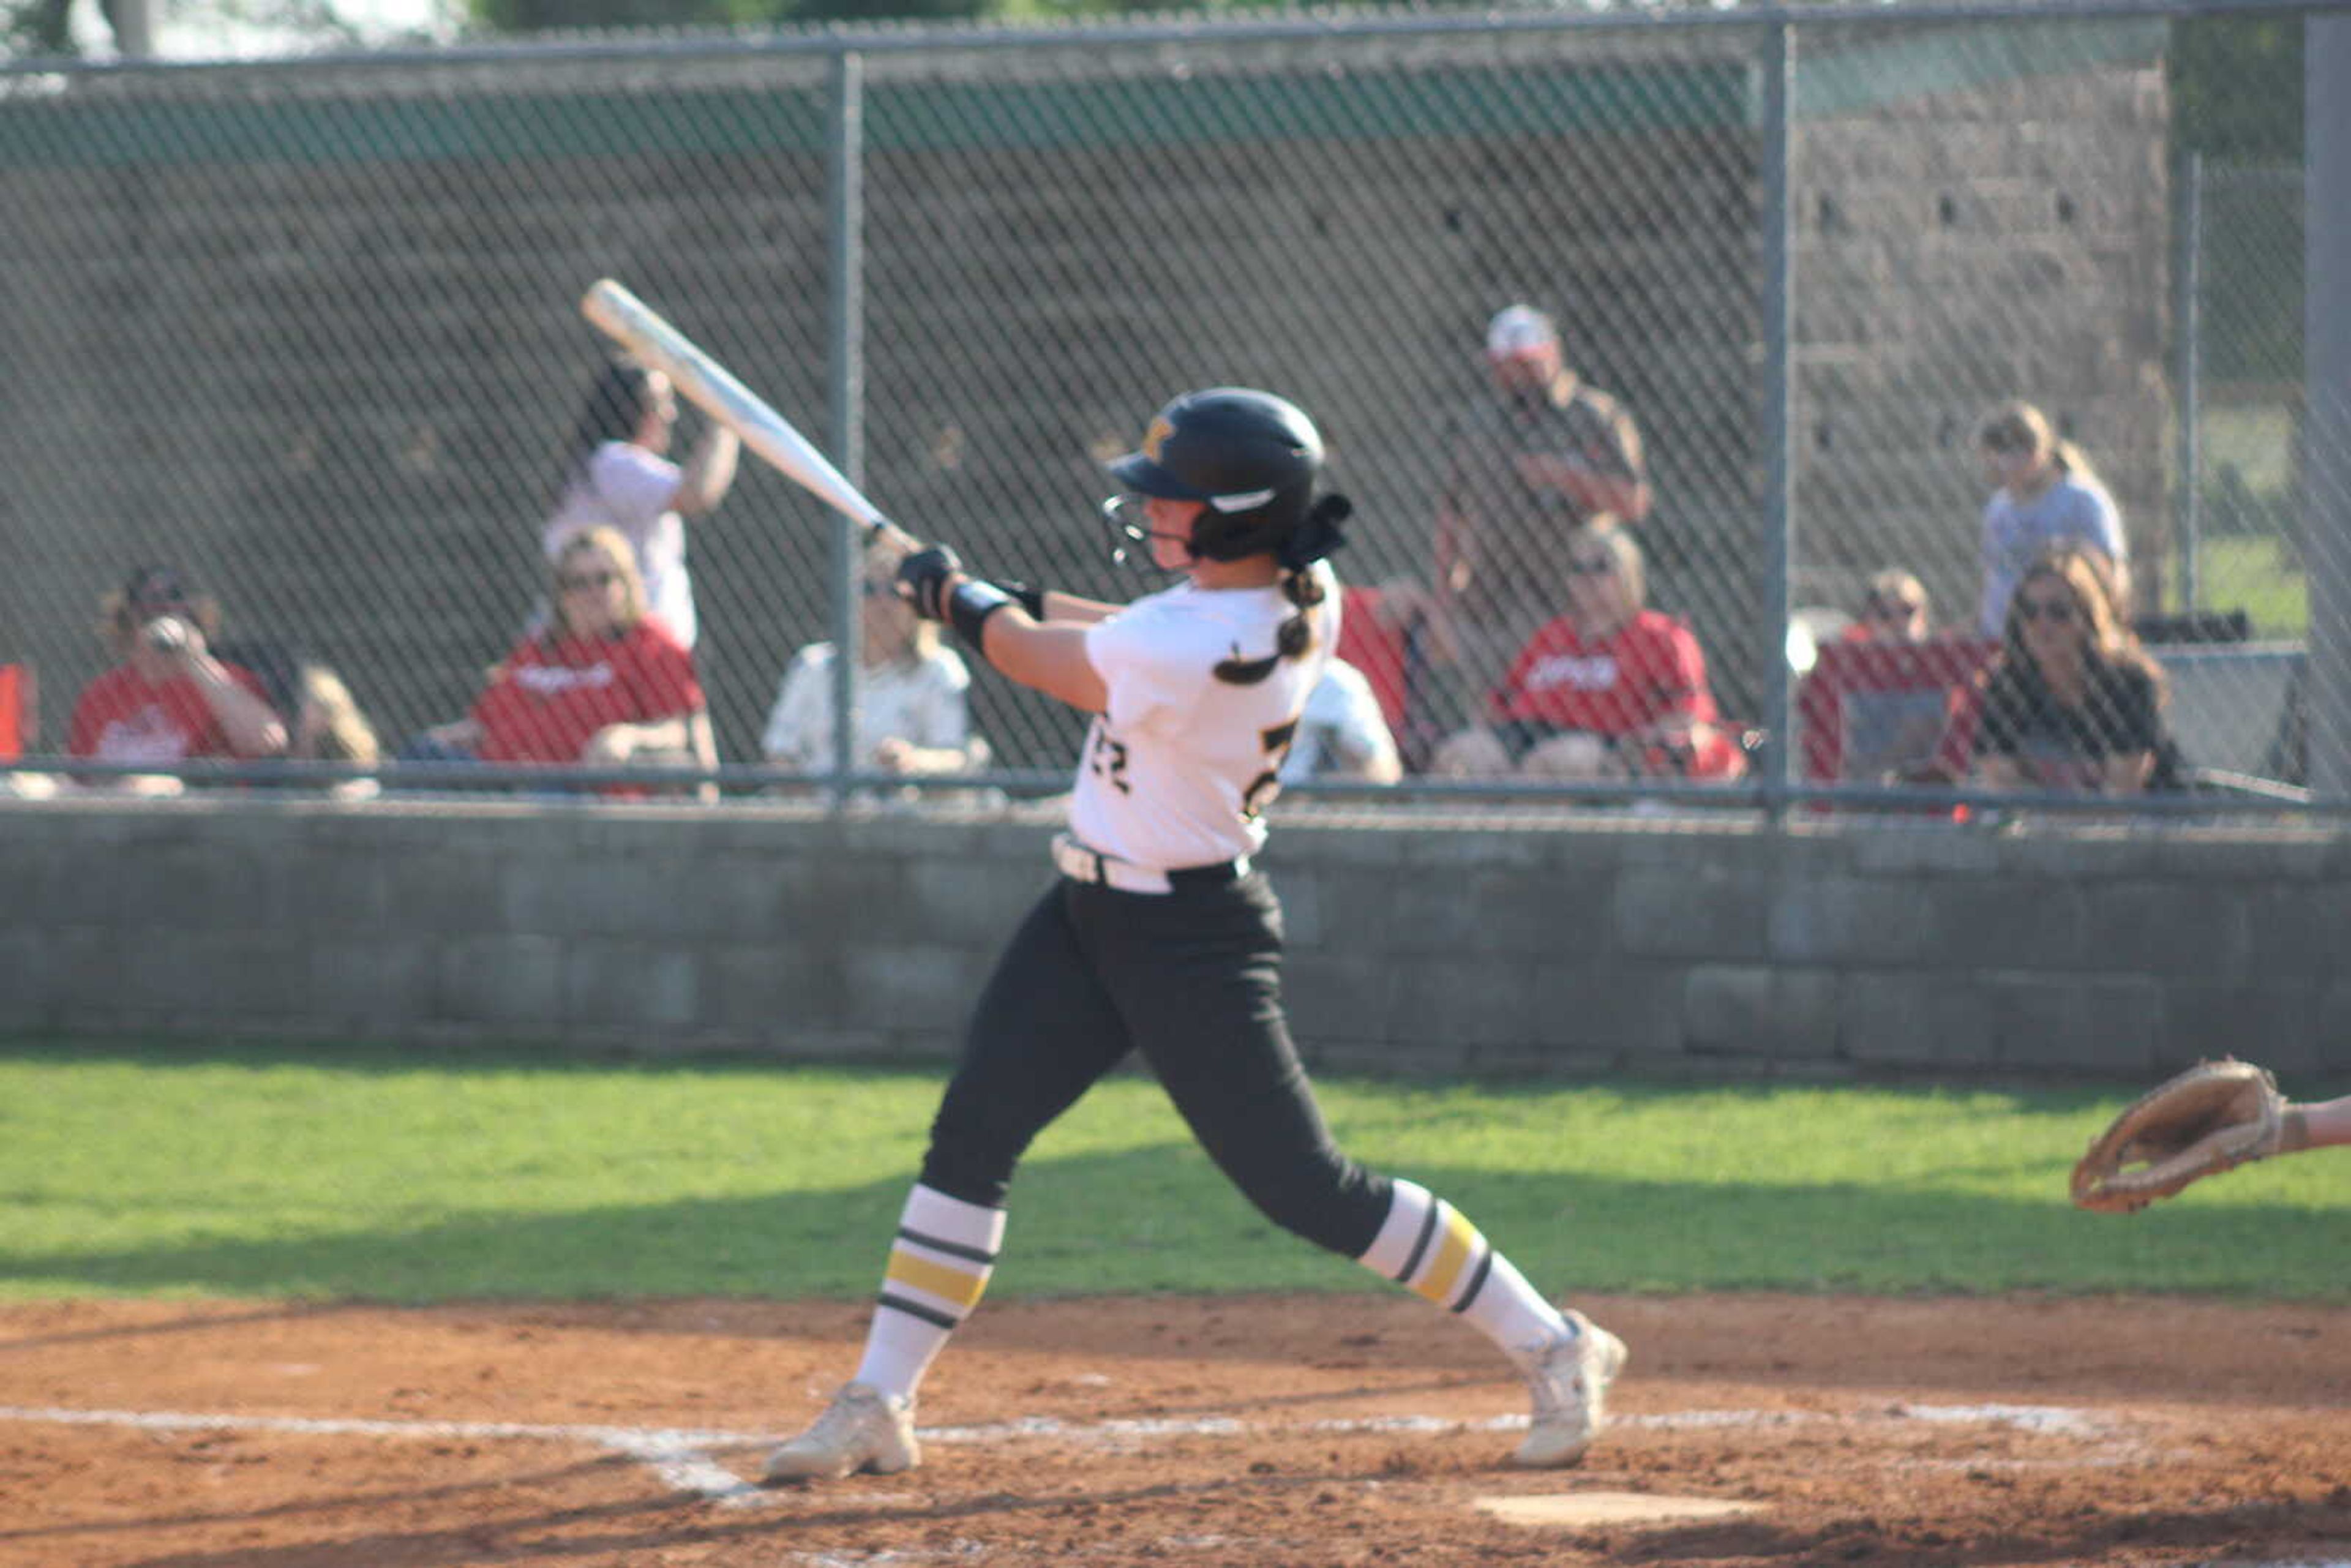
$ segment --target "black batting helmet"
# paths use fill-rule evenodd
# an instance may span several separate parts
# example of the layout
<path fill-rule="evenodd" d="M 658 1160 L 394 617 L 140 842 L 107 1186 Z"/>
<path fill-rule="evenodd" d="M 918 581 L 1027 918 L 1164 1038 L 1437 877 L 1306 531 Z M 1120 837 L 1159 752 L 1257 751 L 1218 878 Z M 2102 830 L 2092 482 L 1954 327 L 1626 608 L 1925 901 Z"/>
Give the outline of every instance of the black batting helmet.
<path fill-rule="evenodd" d="M 1190 548 L 1200 558 L 1230 561 L 1280 548 L 1308 514 L 1323 459 L 1322 443 L 1308 415 L 1290 402 L 1264 392 L 1231 386 L 1187 392 L 1171 401 L 1155 415 L 1140 449 L 1108 463 L 1109 471 L 1127 488 L 1142 495 L 1206 503 L 1193 528 Z"/>

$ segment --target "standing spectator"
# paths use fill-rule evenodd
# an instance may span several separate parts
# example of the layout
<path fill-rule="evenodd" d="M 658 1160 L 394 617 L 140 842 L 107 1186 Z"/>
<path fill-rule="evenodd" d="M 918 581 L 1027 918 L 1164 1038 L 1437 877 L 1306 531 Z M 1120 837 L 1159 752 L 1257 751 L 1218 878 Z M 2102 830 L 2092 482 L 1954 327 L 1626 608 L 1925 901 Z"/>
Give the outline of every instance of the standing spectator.
<path fill-rule="evenodd" d="M 414 760 L 475 759 L 504 763 L 716 767 L 715 742 L 693 656 L 645 606 L 645 591 L 626 540 L 612 528 L 594 528 L 574 537 L 559 550 L 552 570 L 553 613 L 547 628 L 523 639 L 496 668 L 466 718 L 432 728 L 402 751 Z"/>
<path fill-rule="evenodd" d="M 286 750 L 287 731 L 251 672 L 219 660 L 208 648 L 221 623 L 216 601 L 192 594 L 175 571 L 152 565 L 132 570 L 122 588 L 102 600 L 99 632 L 120 662 L 84 688 L 70 716 L 68 755 L 106 762 L 172 765 L 200 758 L 264 759 Z M 176 783 L 127 782 L 121 787 L 175 793 Z"/>
<path fill-rule="evenodd" d="M 2010 600 L 2025 570 L 2045 551 L 2055 546 L 2078 545 L 2097 552 L 2116 612 L 2127 622 L 2129 602 L 2126 540 L 2116 505 L 2075 444 L 2058 436 L 2047 415 L 2032 404 L 2017 401 L 1996 410 L 1980 429 L 1980 444 L 1986 477 L 1995 487 L 1984 508 L 1981 535 L 1982 585 L 1978 628 L 1986 638 L 2001 636 Z"/>
<path fill-rule="evenodd" d="M 676 397 L 666 374 L 623 361 L 610 362 L 595 381 L 578 416 L 565 464 L 558 504 L 543 532 L 543 549 L 551 563 L 567 542 L 585 529 L 603 526 L 617 529 L 633 550 L 649 612 L 661 620 L 681 646 L 691 652 L 697 643 L 698 626 L 686 556 L 684 517 L 704 514 L 719 505 L 734 481 L 739 452 L 738 439 L 724 426 L 711 423 L 682 467 L 667 457 L 678 415 Z"/>
<path fill-rule="evenodd" d="M 1489 323 L 1484 355 L 1493 391 L 1458 423 L 1450 435 L 1447 475 L 1439 498 L 1435 543 L 1436 602 L 1455 643 L 1457 714 L 1483 697 L 1533 631 L 1555 612 L 1548 598 L 1568 531 L 1604 515 L 1635 525 L 1647 516 L 1653 501 L 1639 430 L 1621 402 L 1567 367 L 1552 318 L 1522 303 L 1501 309 Z"/>
<path fill-rule="evenodd" d="M 1665 774 L 1728 779 L 1745 772 L 1744 753 L 1719 723 L 1699 643 L 1684 623 L 1646 607 L 1646 566 L 1632 531 L 1606 518 L 1579 528 L 1567 539 L 1568 609 L 1534 632 L 1487 702 L 1488 725 L 1458 732 L 1438 747 L 1430 771 L 1447 777 L 1523 777 L 1586 779 Z"/>
<path fill-rule="evenodd" d="M 967 700 L 971 676 L 961 655 L 942 644 L 937 623 L 921 620 L 895 591 L 893 561 L 871 566 L 861 583 L 860 637 L 852 744 L 855 766 L 910 776 L 967 772 L 984 762 L 987 747 L 970 731 Z M 834 758 L 834 646 L 828 641 L 801 647 L 788 665 L 763 733 L 762 752 L 773 765 L 811 772 L 831 768 Z"/>
<path fill-rule="evenodd" d="M 2007 608 L 2001 651 L 1985 678 L 1980 716 L 1973 746 L 1979 777 L 1988 787 L 2085 790 L 2122 795 L 2179 787 L 2176 754 L 2159 716 L 2164 695 L 2160 672 L 2120 622 L 2107 595 L 2101 559 L 2091 550 L 2074 546 L 2052 551 L 2025 571 Z"/>

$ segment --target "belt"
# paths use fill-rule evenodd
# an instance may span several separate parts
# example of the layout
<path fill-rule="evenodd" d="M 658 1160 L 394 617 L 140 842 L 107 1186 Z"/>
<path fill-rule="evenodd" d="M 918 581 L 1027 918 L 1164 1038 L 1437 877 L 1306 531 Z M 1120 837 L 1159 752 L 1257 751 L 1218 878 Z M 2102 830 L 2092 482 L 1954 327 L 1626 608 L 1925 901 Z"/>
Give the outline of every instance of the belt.
<path fill-rule="evenodd" d="M 1055 864 L 1063 875 L 1079 882 L 1106 886 L 1132 894 L 1167 894 L 1183 886 L 1228 884 L 1249 874 L 1249 857 L 1205 865 L 1166 869 L 1148 867 L 1096 852 L 1064 833 L 1055 835 L 1051 847 Z"/>

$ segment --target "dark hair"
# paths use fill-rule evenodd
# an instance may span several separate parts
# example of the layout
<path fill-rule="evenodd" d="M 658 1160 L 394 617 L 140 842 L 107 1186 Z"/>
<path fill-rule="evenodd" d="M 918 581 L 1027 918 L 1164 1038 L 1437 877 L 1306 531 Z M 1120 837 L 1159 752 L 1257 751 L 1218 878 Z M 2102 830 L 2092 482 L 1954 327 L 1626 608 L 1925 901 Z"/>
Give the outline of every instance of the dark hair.
<path fill-rule="evenodd" d="M 578 414 L 563 466 L 562 481 L 569 482 L 597 449 L 609 441 L 632 439 L 653 404 L 649 371 L 632 361 L 609 361 L 593 382 Z"/>
<path fill-rule="evenodd" d="M 1240 685 L 1255 685 L 1265 680 L 1283 659 L 1301 657 L 1313 647 L 1313 625 L 1306 613 L 1327 597 L 1320 577 L 1309 567 L 1283 571 L 1280 586 L 1297 612 L 1285 620 L 1278 632 L 1275 653 L 1257 660 L 1244 660 L 1235 655 L 1217 664 L 1212 672 L 1219 681 Z"/>

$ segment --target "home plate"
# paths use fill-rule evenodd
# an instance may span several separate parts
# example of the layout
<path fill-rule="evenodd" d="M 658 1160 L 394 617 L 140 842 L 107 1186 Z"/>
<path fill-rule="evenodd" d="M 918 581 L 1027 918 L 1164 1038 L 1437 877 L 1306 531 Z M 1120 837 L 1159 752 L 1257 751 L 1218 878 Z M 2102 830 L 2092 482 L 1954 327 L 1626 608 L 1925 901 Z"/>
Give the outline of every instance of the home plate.
<path fill-rule="evenodd" d="M 1593 1526 L 1646 1523 L 1735 1517 L 1762 1511 L 1762 1504 L 1701 1497 L 1598 1490 L 1558 1494 L 1484 1496 L 1474 1499 L 1477 1508 L 1510 1523 L 1534 1526 Z"/>

